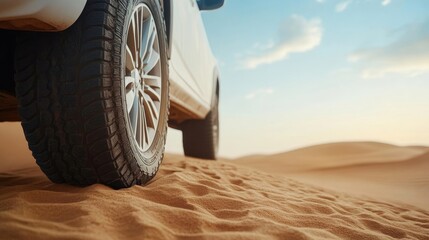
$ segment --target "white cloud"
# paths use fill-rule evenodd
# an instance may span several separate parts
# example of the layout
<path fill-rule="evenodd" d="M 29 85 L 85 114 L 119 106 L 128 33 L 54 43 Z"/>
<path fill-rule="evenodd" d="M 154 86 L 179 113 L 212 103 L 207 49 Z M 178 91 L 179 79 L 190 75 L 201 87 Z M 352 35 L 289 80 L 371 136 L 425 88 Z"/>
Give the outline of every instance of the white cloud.
<path fill-rule="evenodd" d="M 250 100 L 254 99 L 258 97 L 262 97 L 264 96 L 271 95 L 274 91 L 274 90 L 270 88 L 267 88 L 263 89 L 259 89 L 246 95 L 245 98 L 245 99 Z"/>
<path fill-rule="evenodd" d="M 359 50 L 349 55 L 349 61 L 360 64 L 362 77 L 365 78 L 381 78 L 391 74 L 399 74 L 405 76 L 417 76 L 425 73 L 429 73 L 429 21 L 425 22 L 425 23 L 406 26 L 402 32 L 401 36 L 390 44 L 385 46 L 368 48 Z"/>
<path fill-rule="evenodd" d="M 350 0 L 346 0 L 348 1 L 343 1 L 337 4 L 335 10 L 338 12 L 342 12 L 346 10 L 352 1 Z"/>
<path fill-rule="evenodd" d="M 354 2 L 358 3 L 362 3 L 364 1 L 362 0 L 342 0 L 342 1 L 338 3 L 335 7 L 336 12 L 342 12 L 348 9 L 350 5 Z M 381 0 L 381 4 L 382 6 L 386 6 L 390 4 L 391 2 L 391 0 Z"/>
<path fill-rule="evenodd" d="M 312 19 L 308 20 L 303 17 L 297 15 L 293 15 L 284 21 L 280 28 L 279 35 L 279 40 L 275 43 L 264 53 L 258 56 L 253 56 L 246 59 L 243 66 L 248 69 L 252 69 L 264 64 L 268 64 L 280 61 L 287 58 L 289 54 L 299 52 L 305 52 L 314 48 L 320 44 L 322 37 L 322 25 L 320 19 Z"/>
<path fill-rule="evenodd" d="M 382 0 L 382 3 L 380 3 L 384 6 L 386 6 L 390 4 L 391 2 L 391 0 Z"/>
<path fill-rule="evenodd" d="M 320 3 L 324 3 L 326 1 L 324 0 L 316 0 L 316 2 Z"/>

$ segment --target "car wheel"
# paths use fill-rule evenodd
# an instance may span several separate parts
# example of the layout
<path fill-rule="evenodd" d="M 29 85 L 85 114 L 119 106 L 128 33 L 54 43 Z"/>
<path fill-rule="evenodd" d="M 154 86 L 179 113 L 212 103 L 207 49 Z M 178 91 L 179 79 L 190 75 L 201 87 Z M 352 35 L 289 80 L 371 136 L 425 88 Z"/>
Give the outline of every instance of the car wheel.
<path fill-rule="evenodd" d="M 216 94 L 212 104 L 211 110 L 204 120 L 189 120 L 183 123 L 182 127 L 184 152 L 186 156 L 194 157 L 203 159 L 214 160 L 217 158 L 217 154 L 219 141 L 219 125 L 218 102 L 218 94 Z"/>
<path fill-rule="evenodd" d="M 60 183 L 64 182 L 81 186 L 100 183 L 116 188 L 121 188 L 148 182 L 156 173 L 163 157 L 167 127 L 169 100 L 168 67 L 167 63 L 165 26 L 159 2 L 154 0 L 118 1 L 102 1 L 88 0 L 83 12 L 75 24 L 65 31 L 56 33 L 23 33 L 18 36 L 15 60 L 16 78 L 16 89 L 23 129 L 30 148 L 40 168 L 53 182 Z"/>

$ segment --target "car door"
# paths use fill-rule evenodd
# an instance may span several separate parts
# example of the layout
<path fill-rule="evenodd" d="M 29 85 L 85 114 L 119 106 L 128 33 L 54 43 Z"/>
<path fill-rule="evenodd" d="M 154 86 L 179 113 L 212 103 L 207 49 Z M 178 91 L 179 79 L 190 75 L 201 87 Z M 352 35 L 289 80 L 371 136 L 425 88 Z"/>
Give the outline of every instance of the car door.
<path fill-rule="evenodd" d="M 212 54 L 210 45 L 207 36 L 204 25 L 199 8 L 196 5 L 195 28 L 197 31 L 198 44 L 195 49 L 197 52 L 199 67 L 197 70 L 196 68 L 198 79 L 196 80 L 197 84 L 201 90 L 205 100 L 210 103 L 213 91 L 211 90 L 214 86 L 213 78 L 214 76 L 214 69 L 216 65 L 216 61 Z"/>
<path fill-rule="evenodd" d="M 178 73 L 185 82 L 185 83 L 198 97 L 200 101 L 202 100 L 207 104 L 209 103 L 208 99 L 212 96 L 207 88 L 208 83 L 207 74 L 207 53 L 208 45 L 205 31 L 198 6 L 195 0 L 183 0 L 181 1 L 176 1 L 174 5 L 173 22 L 173 38 L 172 67 L 174 71 Z"/>

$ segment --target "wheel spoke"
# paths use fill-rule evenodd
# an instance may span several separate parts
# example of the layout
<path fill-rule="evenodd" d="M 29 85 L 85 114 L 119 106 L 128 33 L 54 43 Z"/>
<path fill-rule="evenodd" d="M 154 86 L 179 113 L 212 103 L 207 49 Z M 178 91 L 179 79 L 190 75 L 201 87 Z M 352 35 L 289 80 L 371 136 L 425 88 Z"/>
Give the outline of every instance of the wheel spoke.
<path fill-rule="evenodd" d="M 148 35 L 148 41 L 147 50 L 151 49 L 153 46 L 155 41 L 156 35 L 157 37 L 156 31 L 154 31 L 155 24 L 152 18 L 151 23 L 151 24 Z"/>
<path fill-rule="evenodd" d="M 147 85 L 153 88 L 161 88 L 161 77 L 152 75 L 143 75 L 144 81 L 145 81 L 145 85 Z"/>
<path fill-rule="evenodd" d="M 127 112 L 130 114 L 133 107 L 134 106 L 133 101 L 135 98 L 135 92 L 134 90 L 130 90 L 127 94 L 126 92 L 126 98 L 127 108 Z"/>
<path fill-rule="evenodd" d="M 126 76 L 125 79 L 125 88 L 127 89 L 131 89 L 133 88 L 135 84 L 135 80 L 134 78 L 130 76 Z"/>
<path fill-rule="evenodd" d="M 131 108 L 129 116 L 130 116 L 130 120 L 133 131 L 135 132 L 136 130 L 138 118 L 139 104 L 138 98 L 138 94 L 134 94 L 134 98 L 132 108 Z"/>
<path fill-rule="evenodd" d="M 148 145 L 150 143 L 149 140 L 148 127 L 146 118 L 146 114 L 143 119 L 143 129 L 144 139 L 144 143 Z M 142 112 L 144 112 L 143 110 Z"/>
<path fill-rule="evenodd" d="M 151 98 L 148 102 L 148 103 L 150 107 L 151 111 L 153 114 L 154 120 L 155 118 L 157 123 L 159 117 L 159 113 L 157 108 L 153 100 Z"/>
<path fill-rule="evenodd" d="M 153 101 L 149 96 L 145 95 L 144 98 L 145 107 L 145 111 L 148 115 L 150 121 L 149 121 L 152 125 L 150 126 L 155 128 L 158 117 L 159 114 L 154 102 Z"/>
<path fill-rule="evenodd" d="M 160 95 L 152 88 L 150 86 L 146 85 L 144 91 L 152 100 L 157 101 L 159 102 L 161 99 Z"/>
<path fill-rule="evenodd" d="M 140 114 L 141 116 L 141 108 L 139 107 L 137 111 L 137 117 L 136 128 L 134 132 L 135 137 L 136 141 L 139 145 L 140 147 L 140 142 L 141 142 L 140 138 L 141 126 L 140 124 L 141 120 L 142 120 Z"/>
<path fill-rule="evenodd" d="M 125 78 L 125 85 L 126 97 L 127 111 L 129 114 L 133 106 L 133 102 L 135 97 L 135 93 L 134 88 L 135 80 L 133 77 L 127 76 Z"/>
<path fill-rule="evenodd" d="M 148 59 L 144 62 L 144 72 L 147 73 L 148 73 L 156 66 L 160 59 L 160 55 L 152 48 L 149 55 Z"/>
<path fill-rule="evenodd" d="M 136 68 L 136 66 L 135 62 L 134 57 L 131 50 L 127 44 L 126 49 L 126 68 L 131 71 L 132 70 Z"/>
<path fill-rule="evenodd" d="M 139 111 L 138 128 L 136 134 L 136 139 L 139 144 L 140 147 L 143 147 L 143 140 L 144 142 L 143 135 L 143 130 L 144 132 L 143 125 L 145 120 L 144 111 L 141 103 L 139 101 Z M 138 97 L 141 98 L 141 97 L 142 96 Z"/>
<path fill-rule="evenodd" d="M 135 65 L 136 68 L 140 67 L 139 66 L 139 57 L 138 52 L 139 48 L 138 46 L 139 36 L 138 29 L 138 24 L 136 21 L 135 14 L 131 19 L 131 30 L 132 36 L 127 40 L 129 41 L 132 48 L 131 48 Z"/>
<path fill-rule="evenodd" d="M 153 32 L 153 34 L 149 36 L 149 39 L 147 48 L 146 53 L 144 56 L 144 64 L 146 65 L 150 65 L 144 67 L 144 71 L 147 73 L 149 73 L 159 60 L 159 55 L 154 49 L 154 43 L 156 39 L 156 32 Z"/>
<path fill-rule="evenodd" d="M 137 14 L 138 16 L 138 11 L 133 18 L 135 25 L 134 23 L 135 41 L 135 57 L 136 61 L 135 62 L 136 64 L 136 68 L 139 68 L 141 66 L 141 62 L 138 52 L 139 54 L 139 45 L 140 47 L 139 40 L 140 36 L 139 35 L 139 29 L 140 29 L 138 25 L 138 21 L 136 19 Z"/>
<path fill-rule="evenodd" d="M 142 35 L 141 28 L 141 21 L 140 16 L 141 10 L 138 10 L 135 15 L 136 31 L 136 49 L 138 53 L 140 50 L 142 38 L 141 33 Z"/>
<path fill-rule="evenodd" d="M 138 51 L 139 65 L 141 68 L 143 65 L 143 60 L 141 56 L 141 54 L 143 46 L 143 41 L 144 35 L 143 37 L 144 31 L 143 33 L 144 27 L 143 29 L 144 23 L 144 9 L 140 9 L 138 12 L 137 17 L 139 24 L 139 37 L 138 41 L 139 45 Z"/>
<path fill-rule="evenodd" d="M 147 54 L 148 48 L 149 50 L 152 46 L 150 43 L 152 42 L 153 44 L 152 37 L 153 39 L 155 34 L 156 36 L 156 31 L 154 31 L 155 27 L 154 21 L 152 17 L 150 17 L 143 22 L 143 26 L 144 30 L 142 37 L 143 35 L 142 47 L 140 53 L 140 57 L 143 59 L 145 59 Z"/>

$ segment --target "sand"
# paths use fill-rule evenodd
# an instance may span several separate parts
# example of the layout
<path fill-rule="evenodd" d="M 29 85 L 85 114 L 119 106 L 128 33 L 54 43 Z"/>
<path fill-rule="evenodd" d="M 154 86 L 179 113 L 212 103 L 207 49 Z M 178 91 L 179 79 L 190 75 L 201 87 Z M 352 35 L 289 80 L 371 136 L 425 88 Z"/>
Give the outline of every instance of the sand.
<path fill-rule="evenodd" d="M 400 199 L 387 200 L 378 198 L 374 193 L 366 195 L 352 189 L 346 191 L 327 181 L 318 182 L 311 180 L 319 176 L 334 175 L 350 184 L 362 185 L 352 173 L 369 171 L 365 177 L 368 183 L 380 181 L 379 195 L 390 186 L 400 184 L 400 190 L 412 183 L 411 172 L 415 171 L 415 179 L 420 179 L 421 193 L 428 190 L 427 176 L 422 169 L 428 167 L 427 149 L 423 147 L 400 148 L 396 146 L 373 143 L 344 143 L 318 146 L 278 155 L 253 157 L 236 161 L 206 161 L 168 154 L 160 171 L 150 184 L 116 191 L 102 185 L 96 185 L 85 188 L 53 184 L 32 164 L 18 170 L 7 170 L 0 174 L 0 239 L 199 239 L 398 239 L 429 239 L 429 212 L 427 208 Z M 302 155 L 300 167 L 284 169 L 294 162 L 288 156 L 294 157 Z M 388 170 L 398 177 L 395 181 L 389 183 Z M 429 201 L 427 195 L 421 194 L 426 197 L 422 202 Z"/>
<path fill-rule="evenodd" d="M 306 183 L 319 186 L 333 190 L 360 196 L 370 197 L 374 199 L 413 205 L 429 211 L 429 148 L 420 146 L 402 147 L 386 144 L 370 142 L 352 142 L 348 143 L 336 143 L 313 146 L 270 156 L 254 156 L 238 159 L 235 163 L 269 173 L 288 177 Z"/>

